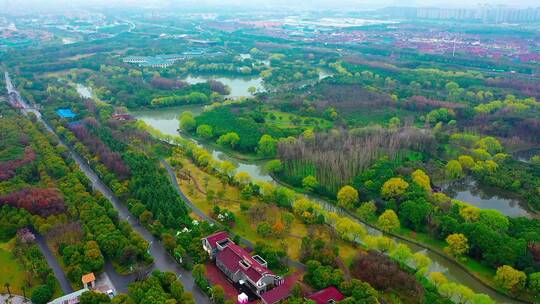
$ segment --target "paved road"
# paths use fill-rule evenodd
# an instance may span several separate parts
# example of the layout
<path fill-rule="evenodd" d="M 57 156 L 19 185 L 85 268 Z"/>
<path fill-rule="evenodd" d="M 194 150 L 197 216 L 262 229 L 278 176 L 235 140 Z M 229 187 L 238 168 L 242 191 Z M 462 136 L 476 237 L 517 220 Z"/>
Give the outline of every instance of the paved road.
<path fill-rule="evenodd" d="M 154 263 L 153 267 L 162 271 L 169 271 L 177 274 L 184 286 L 185 290 L 192 293 L 196 303 L 210 303 L 207 295 L 202 292 L 199 287 L 195 285 L 191 272 L 182 269 L 174 259 L 167 252 L 161 242 L 142 226 L 136 218 L 132 216 L 127 207 L 123 205 L 113 193 L 100 179 L 97 175 L 90 167 L 87 162 L 80 157 L 76 152 L 60 140 L 60 143 L 65 146 L 70 150 L 70 155 L 77 164 L 81 170 L 92 182 L 92 187 L 103 194 L 112 204 L 118 212 L 119 218 L 127 221 L 150 245 L 149 251 L 154 259 Z M 27 115 L 30 112 L 34 113 L 39 121 L 41 121 L 50 132 L 54 133 L 53 129 L 43 120 L 40 112 L 36 109 L 31 109 L 14 89 L 7 73 L 5 73 L 6 82 L 10 91 L 11 95 L 15 95 L 19 102 L 23 107 L 22 112 Z M 119 276 L 114 269 L 110 272 L 111 268 L 109 264 L 108 274 L 116 288 L 121 291 L 127 291 L 127 284 L 132 281 L 133 276 Z M 56 276 L 61 282 L 61 277 Z"/>
<path fill-rule="evenodd" d="M 47 245 L 44 237 L 36 233 L 36 242 L 47 262 L 53 271 L 56 277 L 60 284 L 62 290 L 64 294 L 68 294 L 74 292 L 66 276 L 63 271 L 62 267 L 61 267 L 53 253 Z"/>
<path fill-rule="evenodd" d="M 102 193 L 113 205 L 118 212 L 119 218 L 127 221 L 144 239 L 150 243 L 150 253 L 154 259 L 154 267 L 163 271 L 170 271 L 177 274 L 180 278 L 184 286 L 186 291 L 192 292 L 195 299 L 196 303 L 209 303 L 208 297 L 195 285 L 194 280 L 190 272 L 182 269 L 174 259 L 167 252 L 160 241 L 150 233 L 147 229 L 142 226 L 136 217 L 132 216 L 127 207 L 123 205 L 108 187 L 101 181 L 97 175 L 81 157 L 72 150 L 70 154 L 79 167 L 91 181 L 94 189 Z M 116 288 L 122 291 L 132 278 L 124 276 L 117 276 L 109 274 Z"/>

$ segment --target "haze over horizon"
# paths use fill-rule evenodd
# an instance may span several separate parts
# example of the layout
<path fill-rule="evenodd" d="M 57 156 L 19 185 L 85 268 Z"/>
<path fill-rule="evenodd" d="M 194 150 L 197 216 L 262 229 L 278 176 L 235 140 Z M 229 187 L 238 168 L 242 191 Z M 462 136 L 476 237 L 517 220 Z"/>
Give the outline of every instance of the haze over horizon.
<path fill-rule="evenodd" d="M 375 9 L 390 6 L 402 6 L 456 8 L 476 8 L 482 5 L 501 5 L 514 8 L 539 7 L 540 5 L 537 0 L 516 0 L 510 2 L 506 0 L 491 0 L 477 1 L 455 0 L 450 3 L 445 0 L 382 0 L 378 1 L 368 0 L 340 0 L 336 1 L 324 0 L 301 0 L 293 2 L 286 0 L 254 0 L 250 1 L 242 0 L 94 0 L 90 1 L 80 0 L 53 0 L 49 1 L 35 0 L 0 0 L 0 7 L 3 11 L 30 12 L 45 12 L 58 11 L 81 8 L 168 8 L 166 7 L 193 9 L 206 9 L 214 7 L 219 8 L 230 6 L 232 8 L 243 8 L 286 7 L 305 9 Z"/>

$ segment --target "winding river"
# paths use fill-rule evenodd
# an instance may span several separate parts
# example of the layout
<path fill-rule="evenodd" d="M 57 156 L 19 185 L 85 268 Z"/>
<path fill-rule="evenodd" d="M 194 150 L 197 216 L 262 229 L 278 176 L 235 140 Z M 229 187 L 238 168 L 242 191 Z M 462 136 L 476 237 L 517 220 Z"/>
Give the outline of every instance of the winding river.
<path fill-rule="evenodd" d="M 482 293 L 486 294 L 499 303 L 520 303 L 494 291 L 483 284 L 477 279 L 447 259 L 432 251 L 405 240 L 394 238 L 395 241 L 407 244 L 415 252 L 420 251 L 424 252 L 433 262 L 430 271 L 439 271 L 444 273 L 451 280 L 462 284 L 469 287 L 478 293 Z M 132 115 L 164 133 L 164 134 L 186 136 L 178 132 L 178 128 L 179 122 L 177 117 L 184 111 L 190 111 L 196 114 L 203 112 L 203 106 L 183 106 L 174 108 L 133 111 Z M 275 182 L 271 176 L 264 169 L 264 162 L 254 162 L 236 159 L 204 143 L 198 142 L 196 139 L 190 138 L 211 152 L 213 156 L 221 160 L 229 160 L 238 166 L 237 170 L 248 172 L 254 180 L 259 180 Z M 315 201 L 326 210 L 335 212 L 341 215 L 350 217 L 364 226 L 369 234 L 376 235 L 382 234 L 382 232 L 372 227 L 368 227 L 359 221 L 351 214 L 344 210 L 316 197 L 308 196 L 311 200 Z"/>

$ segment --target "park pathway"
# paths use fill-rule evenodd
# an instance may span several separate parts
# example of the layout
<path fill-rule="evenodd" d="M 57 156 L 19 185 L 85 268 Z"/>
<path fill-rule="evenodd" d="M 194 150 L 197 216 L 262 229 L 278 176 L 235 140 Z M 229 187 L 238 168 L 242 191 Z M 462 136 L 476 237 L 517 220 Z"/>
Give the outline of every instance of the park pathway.
<path fill-rule="evenodd" d="M 46 260 L 49 265 L 53 271 L 57 279 L 64 294 L 68 294 L 74 292 L 63 270 L 52 251 L 48 246 L 45 239 L 42 235 L 35 233 L 36 237 L 36 243 L 40 249 Z"/>

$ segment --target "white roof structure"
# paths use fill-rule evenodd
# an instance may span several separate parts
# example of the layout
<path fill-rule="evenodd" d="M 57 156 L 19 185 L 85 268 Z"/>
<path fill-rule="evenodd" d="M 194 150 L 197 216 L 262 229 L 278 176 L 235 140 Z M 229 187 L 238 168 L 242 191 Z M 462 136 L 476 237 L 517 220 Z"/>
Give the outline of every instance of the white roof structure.
<path fill-rule="evenodd" d="M 63 296 L 48 302 L 48 304 L 75 304 L 79 303 L 79 299 L 82 294 L 87 291 L 89 291 L 89 289 L 85 288 L 82 289 L 74 292 Z"/>
<path fill-rule="evenodd" d="M 238 295 L 238 303 L 241 304 L 247 304 L 249 301 L 249 297 L 244 293 L 242 293 Z"/>

